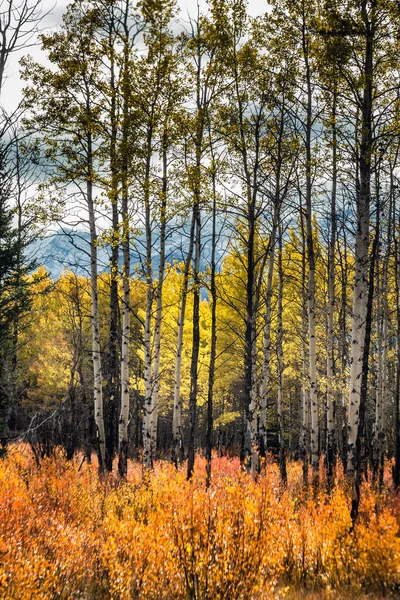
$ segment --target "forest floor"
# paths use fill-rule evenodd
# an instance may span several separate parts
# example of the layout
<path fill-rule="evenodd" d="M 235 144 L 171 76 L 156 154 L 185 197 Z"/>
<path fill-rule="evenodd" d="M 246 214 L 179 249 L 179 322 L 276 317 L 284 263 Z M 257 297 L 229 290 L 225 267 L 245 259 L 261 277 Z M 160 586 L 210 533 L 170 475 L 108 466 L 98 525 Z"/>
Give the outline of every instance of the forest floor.
<path fill-rule="evenodd" d="M 350 532 L 349 493 L 341 471 L 337 473 L 337 482 L 331 493 L 327 493 L 322 479 L 320 491 L 314 495 L 303 490 L 301 464 L 288 463 L 288 487 L 281 487 L 277 465 L 269 464 L 257 483 L 241 471 L 238 459 L 216 458 L 213 462 L 213 480 L 209 491 L 205 486 L 205 464 L 202 458 L 197 459 L 194 479 L 188 484 L 184 469 L 176 471 L 170 463 L 159 461 L 146 483 L 142 483 L 141 466 L 130 462 L 127 482 L 121 483 L 114 474 L 100 482 L 94 465 L 82 464 L 81 458 L 68 462 L 60 454 L 43 460 L 38 468 L 27 446 L 12 447 L 0 464 L 0 598 L 25 599 L 65 598 L 177 600 L 258 599 L 317 600 L 395 597 L 400 587 L 400 499 L 391 491 L 388 464 L 384 490 L 378 494 L 370 482 L 363 484 L 359 524 Z"/>

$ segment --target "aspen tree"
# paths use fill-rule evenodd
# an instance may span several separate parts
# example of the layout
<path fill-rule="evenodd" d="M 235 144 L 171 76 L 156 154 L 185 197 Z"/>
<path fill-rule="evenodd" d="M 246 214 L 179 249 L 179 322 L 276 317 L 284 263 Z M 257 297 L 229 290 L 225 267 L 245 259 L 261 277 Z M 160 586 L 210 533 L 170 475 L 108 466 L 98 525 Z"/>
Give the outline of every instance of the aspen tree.
<path fill-rule="evenodd" d="M 361 386 L 366 326 L 368 293 L 369 233 L 371 182 L 372 122 L 373 52 L 375 31 L 376 1 L 372 0 L 368 8 L 366 0 L 360 3 L 360 15 L 364 29 L 365 43 L 364 66 L 364 83 L 361 118 L 362 118 L 359 160 L 359 177 L 357 204 L 357 229 L 355 245 L 355 267 L 352 318 L 352 336 L 350 366 L 350 394 L 348 420 L 348 446 L 347 469 L 350 474 L 354 469 L 356 443 L 359 432 L 359 419 L 361 395 Z"/>
<path fill-rule="evenodd" d="M 327 474 L 329 485 L 333 484 L 333 469 L 336 453 L 335 439 L 336 411 L 336 399 L 333 384 L 335 372 L 334 345 L 334 323 L 335 301 L 335 260 L 336 238 L 336 218 L 337 174 L 337 142 L 336 119 L 336 106 L 337 98 L 334 90 L 332 102 L 332 186 L 330 220 L 330 230 L 328 264 L 328 315 L 327 338 L 327 379 L 328 383 L 327 396 L 327 448 L 326 452 L 327 466 Z"/>
<path fill-rule="evenodd" d="M 122 303 L 122 319 L 121 360 L 120 371 L 121 391 L 120 395 L 121 399 L 118 429 L 118 445 L 119 449 L 118 470 L 121 477 L 126 477 L 128 465 L 129 439 L 128 430 L 130 407 L 130 364 L 131 312 L 130 268 L 131 264 L 130 257 L 130 234 L 129 191 L 130 171 L 132 167 L 129 155 L 130 116 L 129 111 L 131 96 L 130 77 L 132 64 L 132 48 L 137 34 L 141 27 L 132 32 L 128 22 L 130 4 L 126 1 L 120 19 L 119 27 L 121 40 L 123 48 L 121 66 L 121 76 L 122 116 L 120 150 L 120 160 L 122 235 L 121 243 L 123 256 L 122 279 L 123 290 Z"/>
<path fill-rule="evenodd" d="M 312 89 L 310 59 L 310 33 L 308 29 L 307 16 L 305 5 L 305 0 L 302 0 L 301 18 L 303 55 L 305 67 L 306 87 L 306 129 L 305 133 L 306 167 L 306 229 L 308 272 L 308 325 L 309 347 L 309 372 L 311 419 L 311 459 L 314 483 L 318 483 L 319 473 L 319 408 L 317 387 L 315 313 L 315 256 L 312 220 L 312 151 L 311 146 L 312 124 Z"/>
<path fill-rule="evenodd" d="M 313 481 L 317 486 L 319 478 L 319 403 L 317 385 L 316 326 L 316 308 L 315 304 L 316 290 L 316 263 L 314 243 L 313 210 L 313 203 L 312 199 L 315 164 L 313 133 L 316 117 L 314 109 L 314 82 L 315 61 L 313 57 L 315 35 L 312 26 L 312 21 L 317 16 L 318 6 L 316 2 L 308 2 L 303 0 L 295 5 L 290 2 L 274 3 L 274 13 L 276 19 L 291 42 L 298 48 L 299 60 L 299 76 L 304 82 L 304 98 L 300 99 L 300 109 L 298 116 L 301 125 L 305 159 L 304 166 L 305 190 L 304 189 L 305 202 L 304 207 L 308 273 L 307 292 L 308 342 L 308 371 L 310 414 L 310 444 Z"/>
<path fill-rule="evenodd" d="M 286 453 L 284 435 L 283 397 L 283 373 L 284 369 L 283 350 L 283 335 L 284 337 L 282 316 L 283 310 L 283 280 L 284 276 L 282 258 L 282 226 L 280 222 L 278 234 L 278 305 L 277 310 L 278 314 L 277 343 L 278 388 L 277 399 L 277 408 L 279 439 L 279 463 L 281 476 L 283 484 L 287 485 Z"/>
<path fill-rule="evenodd" d="M 260 455 L 265 457 L 267 445 L 267 418 L 268 388 L 271 388 L 271 328 L 272 312 L 271 308 L 273 289 L 274 270 L 276 254 L 275 250 L 276 238 L 284 203 L 292 191 L 295 165 L 298 158 L 298 148 L 291 120 L 291 115 L 295 75 L 293 67 L 293 53 L 291 49 L 282 48 L 280 44 L 274 40 L 275 30 L 272 26 L 272 33 L 262 38 L 262 45 L 270 51 L 267 64 L 269 69 L 273 70 L 273 65 L 279 63 L 279 68 L 275 70 L 270 82 L 268 107 L 270 111 L 265 139 L 271 171 L 270 175 L 272 182 L 271 199 L 273 210 L 266 261 L 268 265 L 265 299 L 265 316 L 263 350 L 263 360 L 260 387 L 259 441 Z M 274 43 L 273 50 L 269 50 L 268 46 Z M 263 22 L 260 27 L 267 28 Z"/>
<path fill-rule="evenodd" d="M 109 65 L 109 79 L 110 101 L 109 114 L 110 128 L 110 145 L 109 149 L 110 159 L 110 184 L 109 195 L 111 207 L 111 224 L 110 289 L 110 322 L 108 346 L 104 362 L 104 367 L 107 384 L 105 388 L 105 399 L 104 404 L 106 416 L 105 420 L 106 432 L 106 467 L 108 471 L 112 472 L 116 438 L 115 432 L 117 412 L 119 401 L 119 355 L 118 340 L 120 327 L 119 318 L 118 293 L 119 249 L 120 244 L 119 237 L 119 169 L 117 153 L 117 141 L 119 133 L 118 114 L 119 94 L 117 78 L 116 50 L 117 36 L 117 16 L 115 12 L 115 8 L 112 3 L 106 15 L 105 32 Z"/>
<path fill-rule="evenodd" d="M 261 284 L 267 253 L 268 244 L 258 247 L 258 235 L 261 224 L 265 198 L 260 193 L 265 151 L 262 142 L 266 127 L 267 84 L 261 56 L 252 41 L 243 42 L 248 30 L 245 5 L 241 0 L 232 0 L 228 3 L 215 0 L 212 4 L 212 12 L 221 42 L 221 61 L 224 75 L 229 83 L 229 98 L 226 105 L 222 104 L 219 109 L 219 121 L 218 128 L 231 154 L 232 162 L 239 171 L 240 200 L 235 208 L 238 219 L 237 231 L 245 249 L 246 279 L 245 290 L 244 387 L 244 399 L 245 419 L 242 454 L 243 462 L 255 478 L 259 468 L 258 409 L 257 352 L 257 316 L 259 305 Z"/>
<path fill-rule="evenodd" d="M 194 247 L 193 278 L 193 321 L 192 325 L 193 333 L 190 374 L 189 419 L 189 432 L 187 478 L 191 478 L 194 470 L 195 452 L 195 440 L 197 420 L 198 368 L 198 362 L 200 343 L 199 307 L 200 303 L 200 264 L 201 242 L 201 204 L 202 196 L 201 173 L 206 116 L 206 107 L 205 103 L 209 101 L 207 87 L 202 86 L 202 61 L 204 60 L 202 44 L 202 33 L 200 17 L 198 15 L 196 35 L 193 39 L 195 62 L 195 95 L 196 111 L 194 119 L 194 145 L 195 161 L 191 178 L 192 182 L 191 187 L 193 195 Z"/>
<path fill-rule="evenodd" d="M 152 322 L 154 298 L 154 287 L 152 257 L 153 239 L 153 216 L 152 195 L 155 185 L 152 172 L 152 165 L 159 123 L 162 116 L 164 101 L 164 86 L 168 86 L 168 76 L 171 60 L 171 47 L 173 40 L 169 27 L 175 8 L 175 1 L 162 2 L 155 0 L 146 0 L 141 3 L 141 10 L 146 24 L 144 37 L 147 45 L 147 54 L 142 60 L 138 68 L 138 78 L 135 84 L 135 96 L 144 118 L 143 177 L 142 181 L 145 228 L 145 260 L 146 300 L 144 335 L 144 376 L 145 392 L 143 426 L 143 466 L 145 470 L 152 468 L 156 447 L 157 418 L 158 414 L 157 394 L 154 394 L 155 381 L 153 367 L 152 334 Z M 165 235 L 161 242 L 161 254 L 164 254 Z M 147 94 L 143 95 L 143 86 L 147 86 Z M 161 194 L 162 202 L 165 202 L 165 194 Z"/>
<path fill-rule="evenodd" d="M 216 273 L 216 255 L 217 233 L 217 165 L 215 152 L 212 137 L 213 134 L 209 118 L 209 138 L 211 161 L 212 199 L 212 225 L 210 279 L 211 324 L 211 339 L 208 386 L 207 403 L 206 447 L 206 453 L 207 465 L 206 469 L 207 473 L 206 485 L 209 486 L 211 482 L 213 435 L 213 407 L 215 372 L 215 368 L 217 345 L 217 296 Z"/>
<path fill-rule="evenodd" d="M 394 236 L 394 261 L 395 265 L 394 269 L 395 281 L 396 322 L 397 327 L 396 344 L 396 364 L 394 410 L 394 434 L 395 440 L 394 457 L 395 459 L 392 473 L 394 486 L 397 491 L 400 485 L 400 245 L 398 235 L 398 231 Z M 391 193 L 394 194 L 393 186 L 394 182 L 393 169 L 391 169 Z M 393 215 L 395 223 L 399 213 L 396 210 L 396 203 L 394 203 L 394 211 Z"/>
<path fill-rule="evenodd" d="M 102 351 L 100 341 L 98 286 L 98 265 L 97 254 L 98 238 L 94 189 L 97 177 L 96 165 L 99 135 L 99 108 L 95 101 L 96 83 L 100 77 L 100 58 L 94 47 L 94 31 L 97 25 L 95 20 L 85 18 L 86 5 L 79 0 L 70 6 L 64 18 L 64 24 L 60 32 L 42 37 L 43 49 L 48 52 L 55 71 L 34 63 L 29 59 L 24 62 L 24 77 L 32 82 L 25 94 L 25 101 L 30 112 L 28 124 L 41 132 L 41 142 L 46 158 L 53 162 L 55 173 L 53 180 L 56 186 L 68 182 L 76 185 L 85 202 L 88 218 L 90 237 L 90 266 L 93 379 L 94 397 L 94 415 L 96 426 L 100 472 L 105 468 L 105 437 L 103 397 Z M 59 160 L 60 153 L 64 153 L 64 158 Z"/>
<path fill-rule="evenodd" d="M 187 477 L 191 478 L 194 468 L 197 420 L 198 370 L 198 363 L 200 347 L 200 326 L 199 322 L 200 298 L 200 272 L 202 216 L 201 212 L 204 202 L 203 162 L 205 155 L 207 120 L 209 116 L 210 107 L 217 92 L 216 85 L 217 78 L 214 69 L 214 57 L 216 44 L 215 33 L 207 15 L 202 15 L 198 4 L 197 15 L 190 23 L 190 32 L 184 35 L 185 51 L 185 59 L 191 79 L 193 90 L 194 114 L 190 119 L 191 129 L 191 141 L 189 149 L 194 154 L 188 165 L 188 185 L 192 198 L 192 212 L 188 252 L 185 263 L 181 305 L 178 323 L 178 335 L 175 368 L 174 411 L 174 446 L 173 457 L 176 463 L 182 454 L 181 421 L 182 402 L 180 396 L 181 370 L 184 318 L 186 307 L 190 265 L 193 257 L 192 272 L 193 315 L 190 378 L 188 458 Z"/>

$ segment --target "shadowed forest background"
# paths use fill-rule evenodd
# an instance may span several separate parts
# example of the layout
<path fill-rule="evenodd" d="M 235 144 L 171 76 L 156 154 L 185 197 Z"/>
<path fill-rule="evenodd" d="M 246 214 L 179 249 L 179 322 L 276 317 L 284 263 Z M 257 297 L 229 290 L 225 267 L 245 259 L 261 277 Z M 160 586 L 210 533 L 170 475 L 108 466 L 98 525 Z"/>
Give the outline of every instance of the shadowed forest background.
<path fill-rule="evenodd" d="M 2 534 L 6 568 L 0 578 L 6 597 L 16 597 L 24 587 L 38 597 L 42 576 L 49 597 L 231 598 L 283 597 L 291 587 L 396 592 L 400 584 L 399 515 L 397 493 L 400 482 L 400 158 L 400 4 L 395 0 L 271 0 L 260 17 L 250 17 L 245 0 L 210 0 L 188 15 L 171 0 L 76 0 L 66 7 L 62 22 L 53 30 L 40 30 L 45 12 L 39 2 L 3 0 L 0 17 L 0 93 L 3 101 L 5 75 L 12 54 L 27 49 L 19 63 L 24 95 L 11 112 L 2 109 L 0 161 L 0 419 L 2 502 L 28 523 L 42 521 L 32 496 L 43 494 L 41 503 L 66 531 L 70 525 L 85 536 L 100 520 L 94 538 L 75 551 L 86 568 L 67 563 L 51 583 L 48 572 L 67 554 L 56 534 L 51 551 L 30 529 L 4 519 Z M 141 552 L 152 554 L 150 538 L 166 560 L 138 558 L 139 546 L 124 553 L 132 527 L 146 538 Z M 240 567 L 229 550 L 222 571 L 216 567 L 226 544 L 242 548 Z M 41 44 L 41 61 L 28 54 L 33 43 Z M 23 560 L 18 551 L 23 539 L 30 549 Z M 13 527 L 19 540 L 15 547 L 9 539 Z M 93 556 L 87 545 L 100 544 Z"/>

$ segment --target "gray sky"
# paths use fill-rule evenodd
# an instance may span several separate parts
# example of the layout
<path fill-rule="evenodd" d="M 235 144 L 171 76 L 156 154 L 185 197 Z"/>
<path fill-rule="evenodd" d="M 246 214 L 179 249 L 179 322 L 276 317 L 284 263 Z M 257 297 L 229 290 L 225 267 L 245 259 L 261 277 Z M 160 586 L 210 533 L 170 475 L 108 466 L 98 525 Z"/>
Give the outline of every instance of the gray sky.
<path fill-rule="evenodd" d="M 6 81 L 3 89 L 2 98 L 2 104 L 8 111 L 12 111 L 21 99 L 21 91 L 24 84 L 20 79 L 19 74 L 19 67 L 18 60 L 25 54 L 30 54 L 37 60 L 45 61 L 44 56 L 38 46 L 14 54 L 9 62 L 6 75 Z M 66 0 L 57 0 L 56 4 L 50 0 L 43 0 L 44 12 L 54 6 L 54 7 L 44 20 L 43 27 L 51 30 L 55 28 L 61 23 L 63 14 L 68 1 Z M 265 12 L 267 5 L 267 0 L 248 0 L 248 11 L 251 16 L 257 16 Z M 177 0 L 181 10 L 181 15 L 184 20 L 188 13 L 194 15 L 197 8 L 197 0 Z M 206 5 L 205 0 L 200 0 L 200 4 Z"/>

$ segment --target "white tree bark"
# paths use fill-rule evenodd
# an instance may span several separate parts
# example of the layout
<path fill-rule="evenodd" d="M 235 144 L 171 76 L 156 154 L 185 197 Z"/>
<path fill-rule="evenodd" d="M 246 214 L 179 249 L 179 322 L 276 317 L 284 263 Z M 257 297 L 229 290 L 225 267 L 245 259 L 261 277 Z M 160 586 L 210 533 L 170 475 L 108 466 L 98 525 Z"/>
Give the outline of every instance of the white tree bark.
<path fill-rule="evenodd" d="M 263 445 L 264 452 L 266 452 L 267 446 L 267 430 L 266 423 L 267 411 L 268 389 L 270 382 L 271 337 L 271 306 L 273 282 L 275 255 L 275 250 L 276 230 L 279 217 L 279 207 L 278 202 L 275 202 L 272 228 L 271 232 L 268 262 L 268 270 L 266 296 L 265 321 L 263 348 L 263 360 L 260 391 L 260 422 L 259 429 L 260 445 Z"/>
<path fill-rule="evenodd" d="M 319 471 L 319 411 L 317 387 L 315 316 L 315 256 L 313 234 L 312 211 L 312 141 L 311 137 L 313 124 L 312 89 L 310 58 L 309 54 L 310 34 L 306 20 L 306 16 L 303 9 L 302 20 L 302 41 L 305 70 L 307 96 L 305 141 L 306 163 L 305 167 L 306 191 L 306 227 L 308 274 L 308 300 L 307 304 L 308 312 L 309 363 L 309 373 L 311 420 L 311 459 L 314 483 L 318 483 Z"/>
<path fill-rule="evenodd" d="M 256 356 L 257 354 L 256 343 L 255 339 L 252 348 L 252 362 L 253 366 L 252 373 L 252 381 L 250 397 L 250 405 L 248 411 L 249 417 L 247 422 L 249 441 L 251 449 L 251 473 L 253 478 L 256 478 L 259 470 L 259 451 L 257 441 L 257 390 L 256 367 Z M 256 326 L 254 321 L 253 326 L 253 332 Z"/>
<path fill-rule="evenodd" d="M 337 183 L 337 144 L 336 121 L 336 89 L 334 93 L 332 111 L 332 165 L 333 169 L 332 176 L 331 217 L 328 262 L 328 311 L 327 334 L 327 451 L 327 475 L 329 484 L 333 484 L 333 465 L 335 457 L 335 410 L 336 394 L 334 388 L 334 321 L 335 299 L 335 256 L 336 234 L 336 205 Z"/>
<path fill-rule="evenodd" d="M 152 281 L 147 282 L 146 303 L 144 337 L 144 374 L 145 394 L 144 407 L 143 430 L 143 466 L 145 470 L 151 468 L 153 463 L 152 446 L 152 364 L 151 337 L 151 323 L 153 299 Z"/>
<path fill-rule="evenodd" d="M 363 359 L 365 343 L 369 279 L 369 234 L 371 187 L 371 156 L 373 143 L 372 136 L 373 69 L 373 57 L 375 26 L 374 22 L 376 15 L 374 6 L 369 15 L 366 9 L 366 3 L 361 3 L 360 11 L 365 28 L 365 55 L 361 73 L 364 84 L 361 106 L 357 98 L 358 105 L 357 109 L 361 116 L 361 121 L 356 127 L 356 137 L 358 133 L 358 126 L 361 131 L 359 143 L 357 194 L 357 226 L 355 248 L 355 256 L 352 319 L 352 337 L 350 361 L 350 386 L 348 420 L 348 443 L 347 470 L 349 474 L 353 474 L 355 469 L 356 447 L 357 437 L 359 433 L 361 390 L 361 384 L 363 372 Z"/>
<path fill-rule="evenodd" d="M 309 450 L 310 424 L 310 403 L 308 385 L 308 371 L 307 350 L 306 346 L 307 338 L 307 300 L 305 291 L 306 273 L 306 244 L 304 226 L 304 220 L 302 212 L 302 206 L 300 206 L 300 225 L 302 237 L 302 269 L 301 288 L 302 314 L 301 337 L 302 365 L 302 385 L 301 389 L 302 407 L 302 425 L 300 439 L 300 446 L 303 462 L 303 484 L 307 486 L 308 482 Z"/>
<path fill-rule="evenodd" d="M 92 339 L 92 353 L 94 385 L 94 415 L 97 435 L 99 464 L 99 471 L 102 472 L 105 465 L 105 433 L 103 403 L 101 351 L 100 338 L 99 315 L 98 301 L 97 266 L 97 235 L 94 210 L 92 177 L 89 173 L 87 184 L 87 201 L 89 217 L 90 238 L 91 274 L 91 317 Z M 92 169 L 91 162 L 91 137 L 89 133 L 88 137 L 89 159 L 89 168 L 90 174 Z"/>
<path fill-rule="evenodd" d="M 277 340 L 277 360 L 278 382 L 277 405 L 278 428 L 279 434 L 279 459 L 280 471 L 283 484 L 287 484 L 286 457 L 285 451 L 284 430 L 283 401 L 283 372 L 284 368 L 283 353 L 283 276 L 282 253 L 282 229 L 279 225 L 279 243 L 278 266 L 278 317 Z"/>
<path fill-rule="evenodd" d="M 315 269 L 309 269 L 308 296 L 308 323 L 309 345 L 309 369 L 310 391 L 311 417 L 311 460 L 314 478 L 318 478 L 319 464 L 319 413 L 316 374 L 316 347 L 315 324 Z"/>
<path fill-rule="evenodd" d="M 152 468 L 153 462 L 152 431 L 152 410 L 153 409 L 152 398 L 153 387 L 152 374 L 151 322 L 153 306 L 153 281 L 152 258 L 152 239 L 151 220 L 150 197 L 150 170 L 152 151 L 153 128 L 150 124 L 147 134 L 147 151 L 144 190 L 145 220 L 146 244 L 146 299 L 144 333 L 144 381 L 145 391 L 143 425 L 143 468 L 145 471 Z"/>
<path fill-rule="evenodd" d="M 129 41 L 128 18 L 128 3 L 126 1 L 124 17 L 125 36 L 124 43 L 123 103 L 123 138 L 121 151 L 122 155 L 122 206 L 122 225 L 123 279 L 121 360 L 120 370 L 121 386 L 121 403 L 118 434 L 119 442 L 119 456 L 118 469 L 121 477 L 126 477 L 128 456 L 129 440 L 128 430 L 130 406 L 130 371 L 129 367 L 131 323 L 130 310 L 130 230 L 128 207 L 128 138 L 129 116 L 129 83 L 128 78 L 129 50 L 128 39 Z"/>
<path fill-rule="evenodd" d="M 353 294 L 352 323 L 352 338 L 350 356 L 350 395 L 348 417 L 348 444 L 347 471 L 352 474 L 355 447 L 358 429 L 362 371 L 362 363 L 364 348 L 367 307 L 369 264 L 368 248 L 369 244 L 369 201 L 360 197 L 358 203 L 357 217 L 358 223 L 355 248 L 355 268 Z"/>
<path fill-rule="evenodd" d="M 154 349 L 153 372 L 152 378 L 153 382 L 152 404 L 151 415 L 151 440 L 152 452 L 154 455 L 157 445 L 158 406 L 159 401 L 160 381 L 161 343 L 162 312 L 163 312 L 162 298 L 165 268 L 165 251 L 166 229 L 167 171 L 167 156 L 166 141 L 164 138 L 163 161 L 163 181 L 161 195 L 160 236 L 160 257 L 158 281 L 156 288 L 156 310 L 154 332 Z"/>

